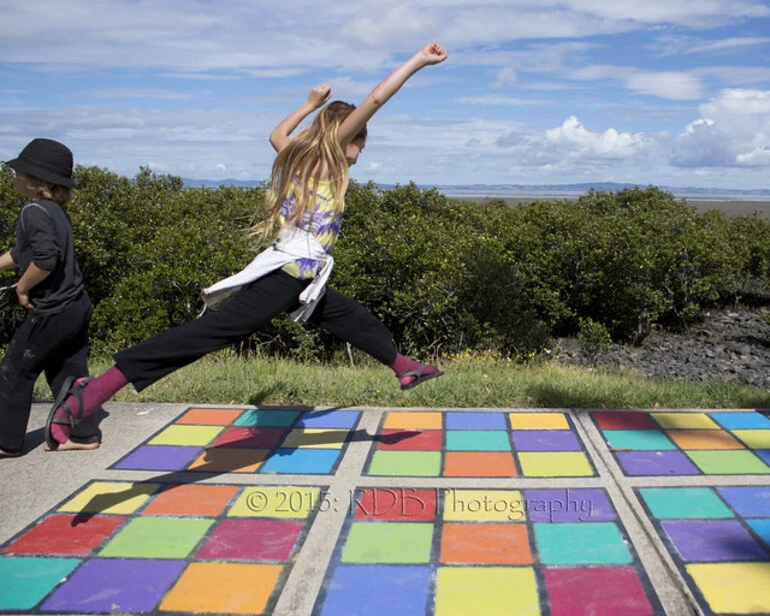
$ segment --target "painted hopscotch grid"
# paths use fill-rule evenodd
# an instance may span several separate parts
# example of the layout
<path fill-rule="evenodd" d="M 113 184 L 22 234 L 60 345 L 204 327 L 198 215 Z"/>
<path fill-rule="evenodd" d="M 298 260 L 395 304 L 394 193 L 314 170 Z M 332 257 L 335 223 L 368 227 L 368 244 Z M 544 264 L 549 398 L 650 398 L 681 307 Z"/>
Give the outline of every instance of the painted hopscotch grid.
<path fill-rule="evenodd" d="M 360 419 L 361 411 L 338 410 L 259 409 L 190 408 L 109 468 L 121 470 L 180 471 L 223 473 L 308 474 L 334 474 L 344 451 Z"/>
<path fill-rule="evenodd" d="M 0 613 L 130 614 L 197 613 L 226 614 L 270 614 L 324 497 L 325 487 L 245 486 L 215 484 L 173 484 L 94 481 L 0 547 Z"/>
<path fill-rule="evenodd" d="M 592 419 L 600 431 L 608 447 L 626 476 L 746 475 L 770 475 L 770 419 L 759 412 L 723 412 L 701 413 L 654 412 L 592 412 Z"/>
<path fill-rule="evenodd" d="M 336 616 L 350 613 L 350 606 L 357 606 L 368 616 L 450 616 L 519 614 L 560 616 L 584 614 L 599 616 L 651 616 L 664 611 L 605 489 L 410 489 L 360 488 L 345 521 L 313 611 L 313 616 Z"/>
<path fill-rule="evenodd" d="M 688 585 L 693 592 L 704 614 L 770 614 L 770 486 L 726 486 L 722 487 L 655 487 L 635 489 L 665 546 L 672 556 Z"/>
<path fill-rule="evenodd" d="M 391 411 L 383 414 L 377 437 L 368 457 L 365 474 L 372 476 L 461 477 L 589 477 L 598 474 L 568 413 L 554 412 L 519 413 L 515 412 L 421 411 Z"/>

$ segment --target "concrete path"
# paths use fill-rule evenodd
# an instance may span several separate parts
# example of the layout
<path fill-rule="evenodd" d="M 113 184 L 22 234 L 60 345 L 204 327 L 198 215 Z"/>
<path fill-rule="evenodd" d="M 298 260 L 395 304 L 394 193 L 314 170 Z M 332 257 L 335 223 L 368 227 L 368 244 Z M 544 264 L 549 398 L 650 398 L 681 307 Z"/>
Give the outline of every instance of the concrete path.
<path fill-rule="evenodd" d="M 755 411 L 596 411 L 568 409 L 507 409 L 263 408 L 177 404 L 107 404 L 103 445 L 98 451 L 45 453 L 41 443 L 47 405 L 34 405 L 25 457 L 0 460 L 0 486 L 4 499 L 0 521 L 0 613 L 49 614 L 271 614 L 290 616 L 342 614 L 385 615 L 595 614 L 615 616 L 770 613 L 770 419 Z"/>

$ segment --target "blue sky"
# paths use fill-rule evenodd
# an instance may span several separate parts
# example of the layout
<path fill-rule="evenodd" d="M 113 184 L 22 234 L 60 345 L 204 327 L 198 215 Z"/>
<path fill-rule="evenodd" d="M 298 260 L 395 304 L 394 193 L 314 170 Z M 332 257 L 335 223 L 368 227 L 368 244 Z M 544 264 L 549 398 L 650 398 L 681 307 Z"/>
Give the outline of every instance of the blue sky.
<path fill-rule="evenodd" d="M 160 172 L 201 179 L 266 179 L 274 157 L 267 138 L 274 125 L 304 100 L 313 84 L 330 83 L 333 97 L 357 103 L 391 70 L 424 45 L 435 40 L 450 50 L 447 62 L 421 71 L 371 120 L 367 147 L 351 175 L 361 181 L 432 184 L 559 184 L 590 181 L 745 189 L 770 188 L 770 3 L 752 0 L 451 0 L 319 2 L 315 0 L 32 0 L 0 0 L 0 161 L 13 157 L 33 136 L 55 137 L 71 147 L 79 164 L 98 165 L 131 177 L 145 164 Z"/>

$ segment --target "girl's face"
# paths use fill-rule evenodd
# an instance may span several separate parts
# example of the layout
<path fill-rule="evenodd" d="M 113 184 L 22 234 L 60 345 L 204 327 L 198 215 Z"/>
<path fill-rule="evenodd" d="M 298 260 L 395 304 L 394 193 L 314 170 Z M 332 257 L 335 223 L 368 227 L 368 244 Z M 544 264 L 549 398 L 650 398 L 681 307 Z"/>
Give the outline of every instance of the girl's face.
<path fill-rule="evenodd" d="M 345 156 L 349 166 L 355 165 L 361 152 L 364 150 L 366 143 L 366 137 L 362 138 L 356 138 L 346 146 Z"/>
<path fill-rule="evenodd" d="M 16 173 L 13 184 L 13 189 L 18 192 L 32 199 L 34 199 L 38 197 L 37 189 L 31 184 L 32 177 L 21 173 Z"/>

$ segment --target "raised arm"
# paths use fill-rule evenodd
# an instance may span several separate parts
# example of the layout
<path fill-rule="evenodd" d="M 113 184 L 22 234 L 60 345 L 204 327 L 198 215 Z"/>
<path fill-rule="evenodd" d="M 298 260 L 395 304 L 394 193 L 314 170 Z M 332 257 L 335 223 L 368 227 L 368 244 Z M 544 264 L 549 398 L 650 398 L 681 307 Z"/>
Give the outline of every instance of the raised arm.
<path fill-rule="evenodd" d="M 331 89 L 329 85 L 324 84 L 314 87 L 311 91 L 306 102 L 284 119 L 272 132 L 270 136 L 270 143 L 279 154 L 290 142 L 290 135 L 305 118 L 327 102 L 331 94 Z"/>
<path fill-rule="evenodd" d="M 376 86 L 363 102 L 342 122 L 338 131 L 338 139 L 343 148 L 356 137 L 371 118 L 404 84 L 411 76 L 424 67 L 442 63 L 447 57 L 447 51 L 437 43 L 431 43 L 418 52 Z"/>

